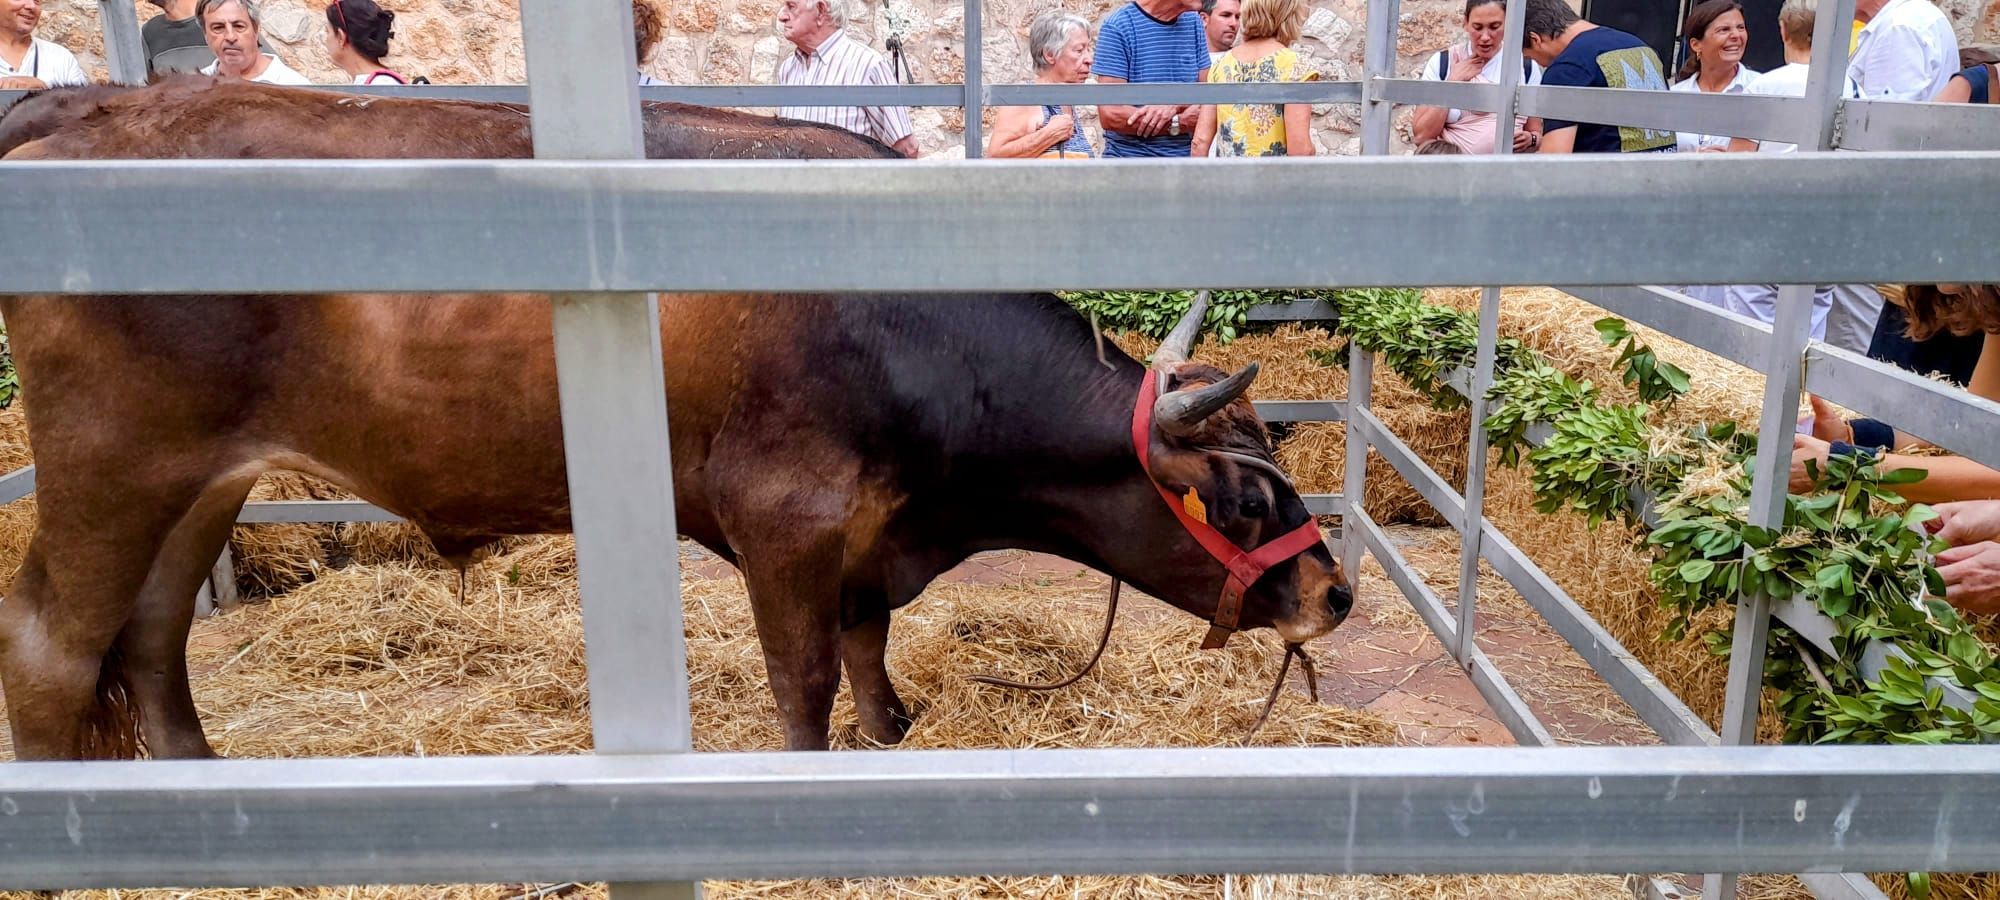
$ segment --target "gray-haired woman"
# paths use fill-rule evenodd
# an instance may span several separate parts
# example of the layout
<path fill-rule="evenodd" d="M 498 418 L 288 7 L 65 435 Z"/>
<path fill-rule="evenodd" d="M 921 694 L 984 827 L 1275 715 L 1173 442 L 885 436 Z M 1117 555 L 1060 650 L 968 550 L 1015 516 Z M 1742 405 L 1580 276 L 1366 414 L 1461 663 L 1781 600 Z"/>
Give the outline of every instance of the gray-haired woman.
<path fill-rule="evenodd" d="M 997 111 L 985 155 L 996 158 L 1064 158 L 1089 159 L 1097 155 L 1070 106 L 1045 105 L 1037 107 L 1002 107 Z M 1089 77 L 1092 59 L 1090 25 L 1082 16 L 1062 10 L 1052 10 L 1038 15 L 1030 27 L 1029 46 L 1038 84 L 1081 83 Z"/>

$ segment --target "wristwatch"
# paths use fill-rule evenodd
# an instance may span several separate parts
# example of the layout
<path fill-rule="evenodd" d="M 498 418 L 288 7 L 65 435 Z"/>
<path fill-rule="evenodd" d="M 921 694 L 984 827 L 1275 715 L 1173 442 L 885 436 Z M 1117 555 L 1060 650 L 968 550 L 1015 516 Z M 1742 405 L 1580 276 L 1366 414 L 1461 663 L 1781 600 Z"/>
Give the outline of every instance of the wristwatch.
<path fill-rule="evenodd" d="M 1172 117 L 1169 134 L 1172 136 L 1179 136 L 1181 132 L 1181 116 L 1177 114 Z"/>

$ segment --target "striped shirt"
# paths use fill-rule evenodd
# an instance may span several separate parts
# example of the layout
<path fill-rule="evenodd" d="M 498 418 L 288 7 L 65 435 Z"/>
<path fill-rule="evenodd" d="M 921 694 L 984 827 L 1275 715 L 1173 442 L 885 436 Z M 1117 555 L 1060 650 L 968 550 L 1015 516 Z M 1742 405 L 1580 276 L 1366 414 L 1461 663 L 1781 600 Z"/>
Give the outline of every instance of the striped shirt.
<path fill-rule="evenodd" d="M 834 32 L 813 51 L 797 50 L 778 63 L 777 83 L 784 85 L 893 85 L 898 81 L 883 56 L 860 42 L 852 39 L 842 29 Z M 780 116 L 834 125 L 891 145 L 911 135 L 914 130 L 907 107 L 803 107 L 787 106 L 780 109 Z"/>
<path fill-rule="evenodd" d="M 1129 83 L 1190 83 L 1202 81 L 1210 63 L 1206 34 L 1198 13 L 1186 11 L 1171 22 L 1154 18 L 1135 3 L 1128 3 L 1107 16 L 1100 29 L 1092 63 L 1093 73 L 1122 79 Z M 1181 134 L 1141 138 L 1107 130 L 1105 134 L 1105 157 L 1157 156 L 1185 156 L 1189 153 L 1194 123 L 1184 121 Z"/>

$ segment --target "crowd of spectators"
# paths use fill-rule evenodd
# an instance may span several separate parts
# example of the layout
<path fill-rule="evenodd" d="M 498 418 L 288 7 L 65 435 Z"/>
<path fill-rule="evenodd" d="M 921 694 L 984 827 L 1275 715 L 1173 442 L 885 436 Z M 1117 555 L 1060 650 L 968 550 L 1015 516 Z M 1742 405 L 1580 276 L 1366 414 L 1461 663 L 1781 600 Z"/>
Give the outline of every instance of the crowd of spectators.
<path fill-rule="evenodd" d="M 1312 58 L 1295 47 L 1309 11 L 1304 0 L 1128 0 L 1095 24 L 1061 8 L 1045 11 L 1028 28 L 1030 73 L 1038 83 L 1269 83 L 1319 80 Z M 1654 49 L 1632 34 L 1582 19 L 1565 0 L 1517 0 L 1525 4 L 1520 83 L 1558 86 L 1802 96 L 1810 57 L 1815 0 L 1787 1 L 1775 22 L 1750 22 L 1739 0 L 1703 0 L 1692 7 L 1682 26 L 1687 61 L 1672 80 Z M 1096 108 L 1097 142 L 1074 107 L 1052 105 L 995 110 L 987 156 L 1056 158 L 1311 155 L 1310 104 L 1105 105 Z M 1931 0 L 1857 0 L 1847 97 L 1982 103 L 2000 102 L 2000 53 L 1960 49 L 1949 21 Z M 263 40 L 258 0 L 149 0 L 160 12 L 142 26 L 147 74 L 200 73 L 278 84 L 310 83 Z M 905 70 L 849 30 L 845 0 L 781 0 L 776 23 L 791 47 L 770 75 L 780 85 L 895 85 Z M 1516 153 L 1788 152 L 1795 145 L 1734 136 L 1517 116 L 1511 146 Z M 1967 344 L 1944 336 L 1922 345 L 1901 337 L 1901 312 L 1866 290 L 1828 285 L 1814 331 L 1899 362 L 1963 375 Z M 355 84 L 424 83 L 383 62 L 391 54 L 394 14 L 370 0 L 337 0 L 325 6 L 327 57 Z M 86 75 L 68 49 L 34 36 L 42 0 L 0 0 L 0 89 L 28 89 L 85 83 Z M 1428 56 L 1413 75 L 1423 80 L 1496 84 L 1501 81 L 1506 0 L 1465 0 L 1462 38 Z M 1499 129 L 1491 112 L 1417 106 L 1408 132 L 1419 153 L 1491 154 Z M 908 107 L 858 104 L 781 107 L 782 116 L 831 124 L 875 138 L 913 158 L 919 151 Z M 640 86 L 661 84 L 645 68 L 665 29 L 653 0 L 631 0 Z M 1769 318 L 1771 299 L 1755 289 L 1692 286 L 1690 294 L 1741 313 Z M 1775 27 L 1784 42 L 1786 65 L 1761 74 L 1742 62 L 1753 31 Z"/>

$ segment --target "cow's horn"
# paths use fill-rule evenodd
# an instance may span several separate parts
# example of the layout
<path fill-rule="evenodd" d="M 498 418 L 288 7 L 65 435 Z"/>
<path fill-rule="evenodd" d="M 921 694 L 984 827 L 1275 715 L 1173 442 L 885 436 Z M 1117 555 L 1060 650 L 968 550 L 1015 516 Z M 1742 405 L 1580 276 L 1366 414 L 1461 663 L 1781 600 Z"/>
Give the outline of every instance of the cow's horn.
<path fill-rule="evenodd" d="M 1162 371 L 1191 358 L 1194 343 L 1199 333 L 1209 301 L 1209 291 L 1203 290 L 1197 294 L 1188 311 L 1167 336 L 1153 356 L 1153 367 Z"/>
<path fill-rule="evenodd" d="M 1154 421 L 1167 433 L 1182 436 L 1194 434 L 1209 416 L 1231 403 L 1245 392 L 1258 373 L 1259 365 L 1253 361 L 1243 369 L 1219 382 L 1198 388 L 1170 392 L 1158 398 L 1154 408 Z"/>

